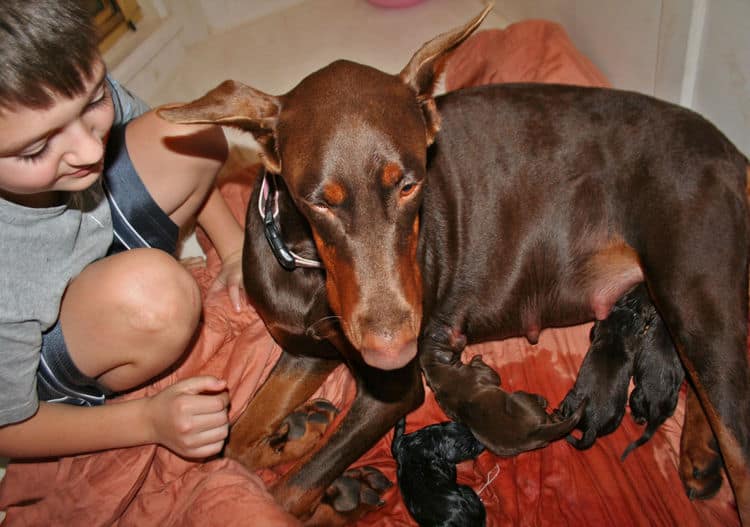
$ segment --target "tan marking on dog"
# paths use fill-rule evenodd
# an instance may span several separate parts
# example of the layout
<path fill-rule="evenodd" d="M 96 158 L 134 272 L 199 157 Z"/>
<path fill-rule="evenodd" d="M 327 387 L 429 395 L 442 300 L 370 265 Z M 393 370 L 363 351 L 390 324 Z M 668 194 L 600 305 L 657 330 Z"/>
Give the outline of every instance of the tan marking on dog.
<path fill-rule="evenodd" d="M 343 186 L 337 183 L 330 182 L 324 185 L 322 194 L 324 199 L 326 203 L 332 206 L 337 206 L 342 204 L 346 198 L 346 192 Z"/>
<path fill-rule="evenodd" d="M 644 277 L 639 256 L 633 248 L 620 238 L 614 238 L 609 241 L 589 259 L 585 267 L 585 286 L 589 292 L 589 296 L 594 315 L 597 320 L 605 320 L 615 302 L 634 285 L 643 281 Z"/>
<path fill-rule="evenodd" d="M 402 171 L 400 166 L 395 163 L 389 162 L 384 166 L 383 171 L 381 177 L 381 182 L 384 187 L 389 188 L 393 186 L 401 179 L 402 175 Z"/>
<path fill-rule="evenodd" d="M 357 334 L 351 334 L 352 327 L 350 323 L 351 317 L 359 301 L 360 294 L 353 267 L 338 256 L 335 246 L 326 244 L 313 228 L 313 237 L 315 241 L 317 250 L 324 264 L 326 271 L 326 280 L 327 296 L 329 304 L 334 313 L 342 317 L 342 328 L 354 346 L 358 348 L 361 337 Z"/>
<path fill-rule="evenodd" d="M 417 217 L 414 222 L 408 240 L 408 249 L 400 256 L 398 264 L 398 271 L 404 294 L 406 300 L 410 306 L 412 311 L 416 316 L 412 318 L 417 327 L 412 328 L 417 334 L 421 321 L 423 294 L 421 273 L 416 256 L 419 237 L 419 218 Z"/>

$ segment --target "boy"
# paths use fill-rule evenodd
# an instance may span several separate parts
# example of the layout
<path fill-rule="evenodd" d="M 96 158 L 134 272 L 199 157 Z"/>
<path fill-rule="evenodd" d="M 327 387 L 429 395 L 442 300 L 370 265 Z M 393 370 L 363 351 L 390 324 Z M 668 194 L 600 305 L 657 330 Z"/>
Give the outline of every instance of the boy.
<path fill-rule="evenodd" d="M 226 156 L 227 144 L 220 128 L 172 125 L 148 112 L 126 123 L 138 109 L 138 101 L 107 77 L 87 11 L 74 0 L 3 0 L 0 4 L 0 156 L 0 386 L 0 456 L 19 458 L 61 456 L 157 442 L 184 457 L 201 458 L 219 453 L 228 430 L 226 381 L 209 376 L 184 379 L 152 397 L 104 405 L 105 396 L 142 386 L 174 364 L 187 349 L 197 327 L 201 310 L 200 293 L 192 277 L 173 256 L 180 228 L 195 219 L 209 235 L 224 263 L 218 282 L 227 287 L 236 310 L 240 308 L 242 232 L 214 185 L 214 179 Z"/>

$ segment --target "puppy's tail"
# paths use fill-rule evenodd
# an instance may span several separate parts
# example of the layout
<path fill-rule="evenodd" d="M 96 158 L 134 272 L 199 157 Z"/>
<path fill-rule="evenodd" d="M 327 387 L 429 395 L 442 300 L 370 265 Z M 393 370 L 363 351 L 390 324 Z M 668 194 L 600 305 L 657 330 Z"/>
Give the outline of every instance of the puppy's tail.
<path fill-rule="evenodd" d="M 401 450 L 401 446 L 405 432 L 406 416 L 400 418 L 394 427 L 394 435 L 391 447 L 392 454 L 395 459 L 398 459 L 398 454 Z"/>
<path fill-rule="evenodd" d="M 620 458 L 623 463 L 627 456 L 635 449 L 646 443 L 654 434 L 658 428 L 663 422 L 665 420 L 660 420 L 652 423 L 649 423 L 646 429 L 640 438 L 633 442 L 629 444 L 623 453 Z"/>

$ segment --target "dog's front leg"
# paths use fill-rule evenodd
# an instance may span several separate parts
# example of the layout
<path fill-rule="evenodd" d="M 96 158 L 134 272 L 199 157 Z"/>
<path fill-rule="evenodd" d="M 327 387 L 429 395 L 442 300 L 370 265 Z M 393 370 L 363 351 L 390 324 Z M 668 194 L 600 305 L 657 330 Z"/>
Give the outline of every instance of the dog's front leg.
<path fill-rule="evenodd" d="M 299 457 L 298 453 L 285 452 L 278 440 L 278 430 L 284 419 L 311 397 L 340 361 L 298 356 L 283 351 L 279 360 L 262 386 L 230 429 L 229 440 L 225 450 L 226 456 L 237 460 L 251 470 L 275 465 Z"/>
<path fill-rule="evenodd" d="M 350 409 L 332 425 L 315 450 L 299 460 L 295 465 L 270 491 L 284 508 L 310 525 L 349 525 L 365 512 L 380 505 L 379 492 L 382 492 L 382 477 L 365 467 L 345 472 L 347 468 L 365 453 L 394 426 L 398 419 L 421 404 L 424 396 L 421 379 L 415 360 L 403 368 L 390 371 L 376 370 L 359 363 L 351 369 L 357 378 L 357 393 Z"/>

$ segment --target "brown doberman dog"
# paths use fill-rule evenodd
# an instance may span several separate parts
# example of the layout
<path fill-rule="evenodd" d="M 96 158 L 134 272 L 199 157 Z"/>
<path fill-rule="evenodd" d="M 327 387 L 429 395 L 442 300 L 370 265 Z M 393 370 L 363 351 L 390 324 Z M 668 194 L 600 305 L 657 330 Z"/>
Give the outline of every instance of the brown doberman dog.
<path fill-rule="evenodd" d="M 427 42 L 397 76 L 348 61 L 337 61 L 308 76 L 284 96 L 272 96 L 228 80 L 198 100 L 161 111 L 167 119 L 188 123 L 215 123 L 242 128 L 255 136 L 271 176 L 256 184 L 247 218 L 245 273 L 248 295 L 285 352 L 270 377 L 231 432 L 227 453 L 253 467 L 283 458 L 287 447 L 277 439 L 281 420 L 307 399 L 343 357 L 355 374 L 359 393 L 339 424 L 323 432 L 325 418 L 310 419 L 300 442 L 318 432 L 326 435 L 272 490 L 282 504 L 301 517 L 311 514 L 333 480 L 423 398 L 418 363 L 440 400 L 452 400 L 455 382 L 436 382 L 448 364 L 463 375 L 460 355 L 465 344 L 525 334 L 533 342 L 542 328 L 606 319 L 615 302 L 641 282 L 646 282 L 650 297 L 669 330 L 692 386 L 681 456 L 681 473 L 688 488 L 700 487 L 705 470 L 719 455 L 707 445 L 715 435 L 744 523 L 750 526 L 750 387 L 747 356 L 748 252 L 747 159 L 710 123 L 691 111 L 639 94 L 615 90 L 556 85 L 490 85 L 433 97 L 440 59 L 479 26 L 486 11 L 465 26 Z M 505 394 L 496 389 L 497 397 L 483 397 L 481 411 L 462 413 L 460 400 L 447 413 L 468 417 L 464 421 L 491 451 L 502 449 L 502 433 L 485 416 L 501 412 Z M 479 375 L 476 390 L 488 388 Z M 319 258 L 325 270 L 313 268 Z M 596 411 L 594 399 L 585 411 Z"/>

